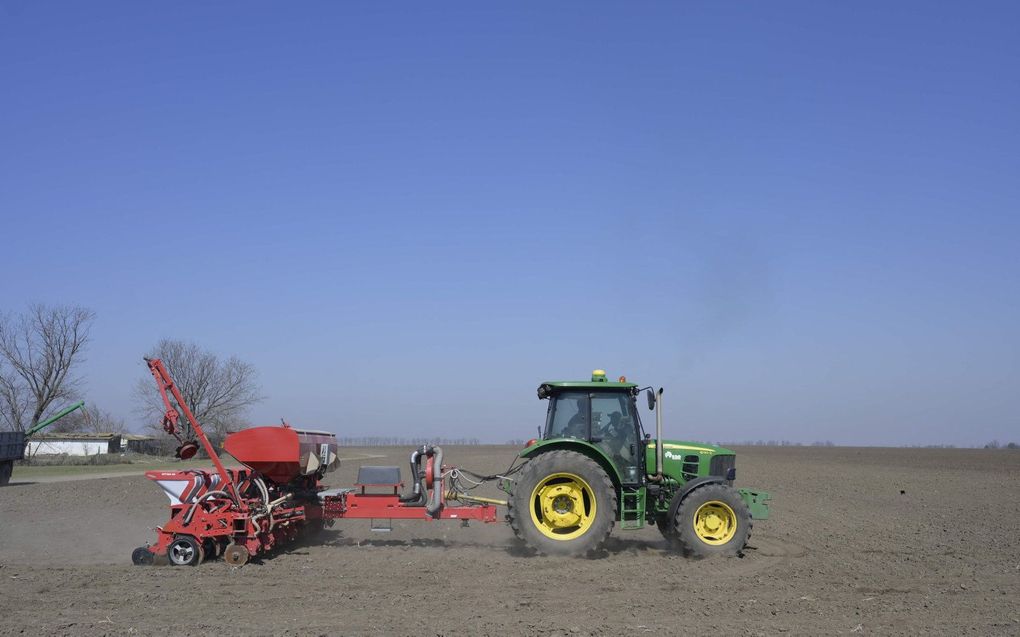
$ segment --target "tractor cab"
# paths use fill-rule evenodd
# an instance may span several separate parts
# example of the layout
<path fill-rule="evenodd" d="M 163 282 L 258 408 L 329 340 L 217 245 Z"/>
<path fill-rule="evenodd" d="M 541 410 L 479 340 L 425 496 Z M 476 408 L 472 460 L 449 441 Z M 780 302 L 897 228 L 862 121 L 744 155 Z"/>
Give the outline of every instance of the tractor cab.
<path fill-rule="evenodd" d="M 621 481 L 630 484 L 639 484 L 644 473 L 644 449 L 641 443 L 642 430 L 635 399 L 638 389 L 636 384 L 628 383 L 623 376 L 618 382 L 608 382 L 603 370 L 595 370 L 591 382 L 548 382 L 539 387 L 539 397 L 549 399 L 545 428 L 542 434 L 542 441 L 570 438 L 585 441 L 601 448 L 619 471 Z"/>

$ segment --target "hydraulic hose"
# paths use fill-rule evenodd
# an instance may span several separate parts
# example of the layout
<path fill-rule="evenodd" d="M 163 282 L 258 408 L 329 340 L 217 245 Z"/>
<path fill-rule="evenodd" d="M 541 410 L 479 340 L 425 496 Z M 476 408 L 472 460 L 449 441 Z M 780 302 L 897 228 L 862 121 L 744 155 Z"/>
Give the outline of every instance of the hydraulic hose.
<path fill-rule="evenodd" d="M 456 491 L 451 488 L 446 493 L 446 499 L 472 503 L 492 504 L 507 507 L 507 500 L 503 499 L 498 499 L 471 495 Z"/>
<path fill-rule="evenodd" d="M 267 504 L 267 514 L 269 522 L 268 531 L 272 531 L 275 525 L 275 519 L 272 512 L 275 507 L 290 499 L 293 496 L 289 493 Z"/>
<path fill-rule="evenodd" d="M 190 523 L 196 509 L 200 504 L 211 497 L 216 496 L 223 497 L 229 499 L 231 498 L 227 492 L 219 490 L 214 491 L 209 491 L 193 503 L 184 516 L 183 526 L 187 526 Z"/>
<path fill-rule="evenodd" d="M 443 453 L 441 447 L 437 446 L 433 446 L 431 450 L 433 454 L 433 481 L 431 497 L 426 510 L 429 515 L 435 517 L 437 516 L 442 507 L 443 488 L 442 465 Z"/>
<path fill-rule="evenodd" d="M 410 493 L 400 496 L 399 501 L 412 506 L 419 506 L 424 505 L 422 489 L 422 481 L 419 465 L 420 458 L 425 447 L 424 446 L 420 449 L 415 449 L 410 455 L 410 462 L 412 490 Z"/>
<path fill-rule="evenodd" d="M 252 481 L 258 488 L 260 492 L 264 505 L 268 506 L 269 502 L 269 496 L 268 489 L 261 477 L 255 477 Z"/>
<path fill-rule="evenodd" d="M 268 517 L 268 527 L 267 532 L 272 531 L 275 525 L 275 520 L 272 514 L 272 507 L 290 497 L 286 496 L 276 501 L 270 503 L 268 489 L 261 477 L 255 477 L 252 481 L 259 489 L 263 504 L 265 508 L 265 514 L 257 514 L 250 517 L 253 524 L 260 518 L 265 516 Z"/>

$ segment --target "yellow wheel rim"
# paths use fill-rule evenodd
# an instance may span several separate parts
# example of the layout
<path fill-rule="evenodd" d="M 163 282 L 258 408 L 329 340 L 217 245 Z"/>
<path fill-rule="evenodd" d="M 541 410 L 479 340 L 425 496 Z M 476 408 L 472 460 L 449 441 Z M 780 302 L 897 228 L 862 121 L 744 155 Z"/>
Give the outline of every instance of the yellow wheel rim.
<path fill-rule="evenodd" d="M 597 506 L 593 490 L 585 480 L 574 474 L 568 473 L 555 473 L 546 477 L 537 484 L 531 495 L 531 516 L 536 528 L 545 536 L 555 540 L 564 541 L 571 540 L 581 536 L 588 531 L 595 519 Z"/>
<path fill-rule="evenodd" d="M 693 526 L 695 533 L 700 540 L 709 545 L 722 545 L 731 541 L 737 533 L 737 517 L 733 509 L 725 503 L 720 501 L 710 501 L 703 504 L 698 508 L 693 517 Z"/>

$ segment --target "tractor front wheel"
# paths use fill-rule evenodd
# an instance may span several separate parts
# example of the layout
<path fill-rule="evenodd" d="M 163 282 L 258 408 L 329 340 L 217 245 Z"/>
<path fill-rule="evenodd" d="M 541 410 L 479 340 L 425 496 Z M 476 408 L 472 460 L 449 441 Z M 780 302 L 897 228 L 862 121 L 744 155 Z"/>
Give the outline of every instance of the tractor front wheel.
<path fill-rule="evenodd" d="M 725 484 L 709 484 L 695 489 L 685 496 L 676 510 L 673 528 L 674 534 L 685 554 L 694 557 L 707 557 L 713 555 L 738 555 L 746 545 L 751 529 L 751 518 L 749 510 L 738 492 Z"/>
<path fill-rule="evenodd" d="M 655 523 L 656 527 L 669 546 L 674 545 L 677 541 L 675 530 L 671 524 L 669 516 L 663 514 L 656 516 Z"/>
<path fill-rule="evenodd" d="M 529 461 L 514 484 L 508 503 L 508 520 L 516 536 L 540 553 L 559 555 L 582 555 L 599 548 L 611 532 L 616 517 L 617 501 L 616 490 L 603 469 L 592 459 L 578 452 L 558 450 L 544 453 Z"/>

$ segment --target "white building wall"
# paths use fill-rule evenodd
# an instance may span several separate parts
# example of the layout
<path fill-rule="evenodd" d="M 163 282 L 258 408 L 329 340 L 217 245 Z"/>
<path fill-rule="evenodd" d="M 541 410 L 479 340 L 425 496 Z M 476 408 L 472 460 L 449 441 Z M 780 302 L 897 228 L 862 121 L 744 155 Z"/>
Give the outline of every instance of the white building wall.
<path fill-rule="evenodd" d="M 83 456 L 107 453 L 109 446 L 109 441 L 34 441 L 30 440 L 28 444 L 27 455 L 33 455 L 64 454 L 76 456 Z"/>

